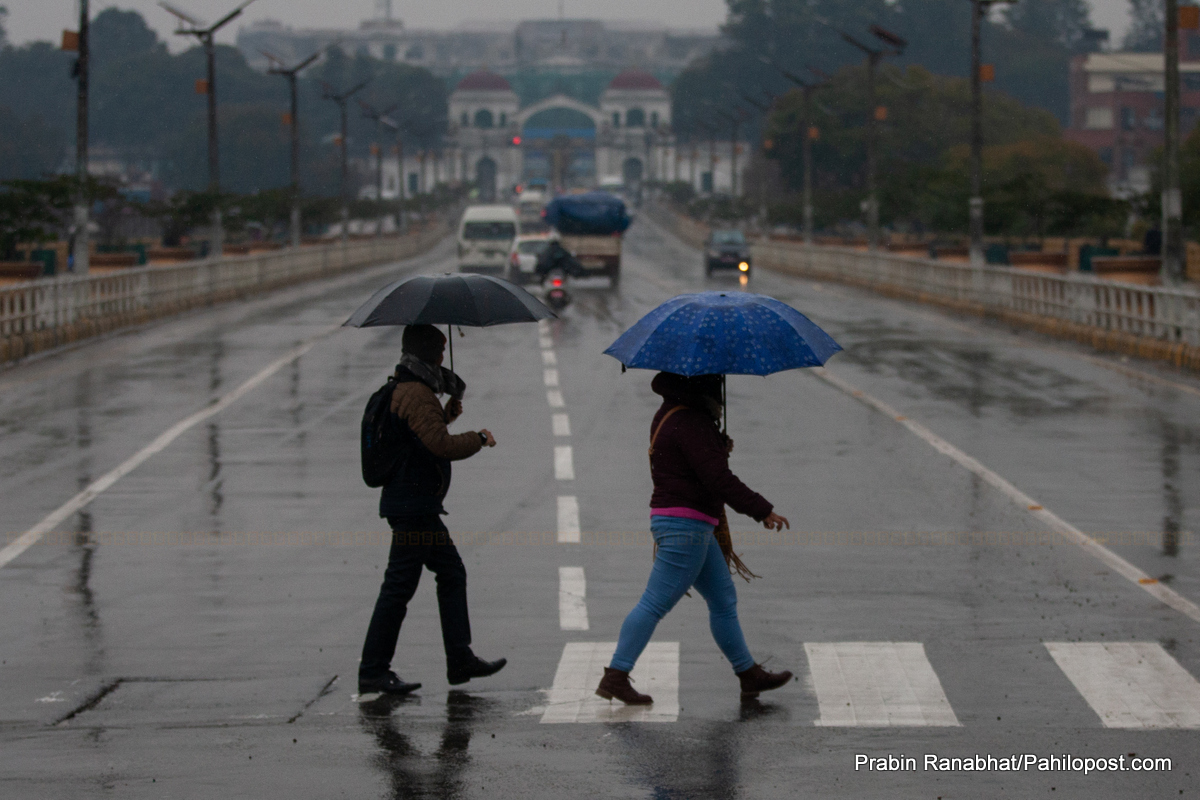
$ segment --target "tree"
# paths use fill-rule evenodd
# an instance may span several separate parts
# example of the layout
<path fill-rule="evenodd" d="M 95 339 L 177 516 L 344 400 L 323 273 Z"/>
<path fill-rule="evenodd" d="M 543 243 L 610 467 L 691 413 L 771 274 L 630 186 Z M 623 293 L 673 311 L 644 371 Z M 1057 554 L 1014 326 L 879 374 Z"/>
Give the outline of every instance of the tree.
<path fill-rule="evenodd" d="M 0 183 L 0 260 L 12 260 L 17 245 L 24 243 L 40 243 L 54 239 L 62 227 L 65 214 L 72 206 L 76 184 L 73 177 L 60 176 L 50 180 L 8 180 Z"/>
<path fill-rule="evenodd" d="M 0 4 L 0 48 L 6 47 L 7 43 L 6 19 L 8 14 L 7 7 Z"/>
<path fill-rule="evenodd" d="M 1126 50 L 1138 52 L 1162 52 L 1165 21 L 1163 0 L 1129 0 L 1129 7 L 1131 24 L 1124 38 L 1123 45 Z"/>
<path fill-rule="evenodd" d="M 1005 18 L 1011 28 L 1035 38 L 1050 41 L 1072 52 L 1087 50 L 1090 42 L 1088 35 L 1092 30 L 1089 8 L 1085 0 L 1023 0 L 1006 8 Z"/>
<path fill-rule="evenodd" d="M 8 108 L 0 107 L 0 180 L 39 178 L 58 167 L 63 152 L 64 140 L 61 131 L 50 126 L 42 116 L 36 114 L 24 119 Z"/>

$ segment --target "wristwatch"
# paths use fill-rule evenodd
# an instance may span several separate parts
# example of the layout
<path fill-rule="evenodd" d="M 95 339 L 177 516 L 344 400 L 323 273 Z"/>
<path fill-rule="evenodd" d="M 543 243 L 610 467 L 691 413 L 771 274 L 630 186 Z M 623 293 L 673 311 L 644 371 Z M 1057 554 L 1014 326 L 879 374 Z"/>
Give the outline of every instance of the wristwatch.
<path fill-rule="evenodd" d="M 487 442 L 487 436 L 482 432 L 478 432 L 482 445 L 486 446 Z"/>

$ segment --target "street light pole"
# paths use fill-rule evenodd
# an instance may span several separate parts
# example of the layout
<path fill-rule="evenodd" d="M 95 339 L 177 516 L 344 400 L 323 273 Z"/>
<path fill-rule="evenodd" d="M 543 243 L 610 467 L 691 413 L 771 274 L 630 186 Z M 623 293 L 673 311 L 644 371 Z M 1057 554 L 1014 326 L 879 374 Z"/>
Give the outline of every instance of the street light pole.
<path fill-rule="evenodd" d="M 219 200 L 220 188 L 217 106 L 215 72 L 215 33 L 225 25 L 242 14 L 243 10 L 255 0 L 245 0 L 232 11 L 215 23 L 206 27 L 194 17 L 170 4 L 161 0 L 158 5 L 178 18 L 180 26 L 176 31 L 176 35 L 193 36 L 203 45 L 206 56 L 206 79 L 203 92 L 207 95 L 207 143 L 209 182 L 208 189 L 214 200 L 212 219 L 213 231 L 209 257 L 220 258 L 223 248 L 222 218 Z"/>
<path fill-rule="evenodd" d="M 75 232 L 73 269 L 76 274 L 88 274 L 90 259 L 89 224 L 89 205 L 87 193 L 89 142 L 89 79 L 90 71 L 89 48 L 89 0 L 80 0 L 80 19 L 78 37 L 77 83 L 76 200 L 74 212 Z"/>
<path fill-rule="evenodd" d="M 875 83 L 875 72 L 884 55 L 901 55 L 907 44 L 906 40 L 876 25 L 872 25 L 869 32 L 891 47 L 883 49 L 869 47 L 843 31 L 841 35 L 844 40 L 867 54 L 867 77 L 868 105 L 866 147 L 867 173 L 866 178 L 867 204 L 868 244 L 869 250 L 874 250 L 878 247 L 879 233 L 879 207 L 877 191 L 876 143 L 877 125 L 879 110 L 876 104 Z"/>
<path fill-rule="evenodd" d="M 386 115 L 397 109 L 399 105 L 394 105 L 381 112 L 365 101 L 359 100 L 359 104 L 362 110 L 363 117 L 374 121 L 376 126 L 376 139 L 381 141 L 380 131 L 384 124 Z M 377 199 L 381 204 L 383 200 L 383 162 L 384 148 L 380 141 L 376 141 L 373 145 L 377 159 L 376 168 Z M 379 226 L 378 235 L 382 235 L 382 219 Z"/>
<path fill-rule="evenodd" d="M 341 201 L 341 239 L 344 243 L 348 238 L 349 202 L 347 194 L 348 186 L 348 132 L 347 103 L 349 98 L 365 87 L 369 80 L 360 83 L 348 91 L 339 94 L 333 91 L 332 87 L 326 83 L 322 83 L 325 92 L 324 99 L 330 100 L 338 104 L 340 115 L 340 184 L 339 193 Z"/>
<path fill-rule="evenodd" d="M 969 261 L 972 266 L 983 266 L 985 262 L 982 185 L 982 88 L 981 31 L 983 17 L 990 4 L 987 0 L 972 0 L 971 41 L 971 139 L 970 144 Z"/>
<path fill-rule="evenodd" d="M 801 88 L 803 101 L 802 110 L 802 154 L 804 170 L 802 195 L 803 213 L 803 237 L 805 244 L 809 245 L 813 243 L 814 214 L 813 209 L 812 182 L 813 171 L 812 156 L 812 148 L 814 128 L 812 124 L 812 106 L 814 93 L 828 83 L 829 76 L 814 67 L 809 67 L 817 76 L 823 79 L 821 83 L 813 83 L 799 77 L 782 67 L 766 56 L 762 56 L 760 60 L 773 67 L 785 78 Z"/>
<path fill-rule="evenodd" d="M 291 68 L 284 67 L 282 61 L 267 52 L 263 54 L 276 65 L 268 70 L 270 74 L 281 75 L 288 80 L 290 95 L 290 186 L 291 190 L 290 235 L 292 247 L 299 247 L 301 242 L 301 225 L 299 171 L 299 132 L 297 78 L 298 73 L 316 60 L 321 55 L 319 51 Z"/>
<path fill-rule="evenodd" d="M 1165 53 L 1164 150 L 1162 208 L 1162 260 L 1161 277 L 1164 285 L 1178 285 L 1184 281 L 1185 259 L 1182 231 L 1182 207 L 1180 177 L 1180 119 L 1179 34 L 1179 0 L 1165 0 Z"/>

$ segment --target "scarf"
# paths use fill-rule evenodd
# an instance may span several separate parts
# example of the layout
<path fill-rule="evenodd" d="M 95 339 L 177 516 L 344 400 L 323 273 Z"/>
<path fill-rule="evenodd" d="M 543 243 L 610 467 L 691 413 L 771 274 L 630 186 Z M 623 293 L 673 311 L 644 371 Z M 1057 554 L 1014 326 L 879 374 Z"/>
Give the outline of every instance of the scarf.
<path fill-rule="evenodd" d="M 454 399 L 461 400 L 465 392 L 466 385 L 460 376 L 448 369 L 440 366 L 430 364 L 409 353 L 403 353 L 397 368 L 403 367 L 413 373 L 437 395 L 448 394 Z"/>

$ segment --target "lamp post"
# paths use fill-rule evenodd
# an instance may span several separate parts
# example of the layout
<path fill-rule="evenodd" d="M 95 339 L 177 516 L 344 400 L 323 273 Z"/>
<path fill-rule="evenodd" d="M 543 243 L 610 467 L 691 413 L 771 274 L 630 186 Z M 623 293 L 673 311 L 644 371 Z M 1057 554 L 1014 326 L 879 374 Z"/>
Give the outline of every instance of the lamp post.
<path fill-rule="evenodd" d="M 89 120 L 88 116 L 90 63 L 89 58 L 89 0 L 80 0 L 80 20 L 76 46 L 78 56 L 75 69 L 77 85 L 76 177 L 77 181 L 74 215 L 75 228 L 73 269 L 76 274 L 86 274 L 89 269 L 90 254 L 89 231 L 89 206 L 87 193 L 89 142 Z"/>
<path fill-rule="evenodd" d="M 180 27 L 174 32 L 178 35 L 193 36 L 204 46 L 207 68 L 205 81 L 197 83 L 197 90 L 202 88 L 207 97 L 207 131 L 209 184 L 208 188 L 214 199 L 214 209 L 212 213 L 213 234 L 210 249 L 210 257 L 220 257 L 223 247 L 223 236 L 221 212 L 218 199 L 220 190 L 219 183 L 220 174 L 219 167 L 218 132 L 215 69 L 215 34 L 218 30 L 241 14 L 255 0 L 246 0 L 215 23 L 206 27 L 197 19 L 163 0 L 158 4 L 178 19 Z"/>
<path fill-rule="evenodd" d="M 867 77 L 868 107 L 866 144 L 867 170 L 867 204 L 868 246 L 871 251 L 878 247 L 879 231 L 879 207 L 876 183 L 876 125 L 882 115 L 880 107 L 876 106 L 875 83 L 875 74 L 879 64 L 886 55 L 901 55 L 907 44 L 906 40 L 877 25 L 871 25 L 869 31 L 888 47 L 874 48 L 862 43 L 846 32 L 841 32 L 842 38 L 848 43 L 867 54 Z"/>
<path fill-rule="evenodd" d="M 379 120 L 380 124 L 394 131 L 395 137 L 395 143 L 394 148 L 397 156 L 398 166 L 398 211 L 397 224 L 399 235 L 406 234 L 405 193 L 404 154 L 400 123 L 388 116 L 381 116 Z"/>
<path fill-rule="evenodd" d="M 339 192 L 341 203 L 341 239 L 343 243 L 348 240 L 349 202 L 347 194 L 348 186 L 348 132 L 347 103 L 349 98 L 365 87 L 371 80 L 361 82 L 349 90 L 341 93 L 336 93 L 329 84 L 322 82 L 324 93 L 323 98 L 337 103 L 340 114 L 340 177 Z"/>
<path fill-rule="evenodd" d="M 812 146 L 815 129 L 812 123 L 812 112 L 813 96 L 817 90 L 828 84 L 828 76 L 811 66 L 808 68 L 824 80 L 815 83 L 801 78 L 779 65 L 767 56 L 763 56 L 760 60 L 773 67 L 785 78 L 801 88 L 803 101 L 802 110 L 802 154 L 804 169 L 802 194 L 803 234 L 805 244 L 811 245 L 813 241 L 813 217 L 812 177 L 813 173 L 812 158 Z"/>
<path fill-rule="evenodd" d="M 365 101 L 359 100 L 359 104 L 364 118 L 374 120 L 376 127 L 376 138 L 381 140 L 380 130 L 383 126 L 383 120 L 385 116 L 398 108 L 398 103 L 381 112 Z M 384 152 L 382 144 L 378 141 L 372 146 L 376 149 L 377 163 L 377 199 L 381 204 L 383 200 L 383 156 Z M 381 220 L 378 234 L 382 235 L 382 222 Z"/>
<path fill-rule="evenodd" d="M 268 70 L 270 74 L 281 75 L 288 80 L 290 95 L 290 111 L 288 119 L 290 127 L 290 183 L 291 191 L 290 234 L 292 247 L 299 247 L 301 242 L 300 191 L 299 180 L 299 134 L 297 76 L 299 72 L 314 62 L 320 56 L 319 52 L 313 54 L 295 66 L 288 68 L 284 66 L 282 61 L 269 53 L 263 53 L 274 65 Z"/>
<path fill-rule="evenodd" d="M 1186 263 L 1182 233 L 1182 206 L 1180 176 L 1180 112 L 1179 40 L 1180 14 L 1178 0 L 1165 0 L 1165 37 L 1164 150 L 1162 204 L 1162 260 L 1161 277 L 1164 285 L 1177 285 L 1183 282 Z"/>

